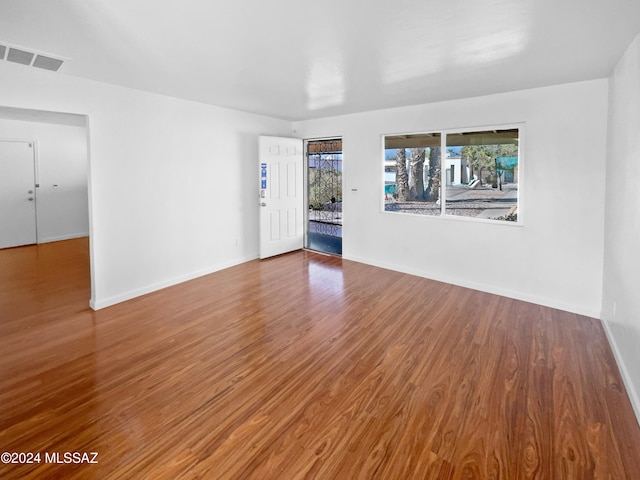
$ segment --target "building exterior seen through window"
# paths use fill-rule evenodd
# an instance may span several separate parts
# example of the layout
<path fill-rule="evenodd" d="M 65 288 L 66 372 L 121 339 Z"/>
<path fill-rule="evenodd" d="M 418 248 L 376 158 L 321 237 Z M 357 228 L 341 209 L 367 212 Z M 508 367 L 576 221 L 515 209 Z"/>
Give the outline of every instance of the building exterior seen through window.
<path fill-rule="evenodd" d="M 488 130 L 435 132 L 384 136 L 384 211 L 431 216 L 454 216 L 506 222 L 519 222 L 519 212 L 520 128 L 505 128 Z"/>

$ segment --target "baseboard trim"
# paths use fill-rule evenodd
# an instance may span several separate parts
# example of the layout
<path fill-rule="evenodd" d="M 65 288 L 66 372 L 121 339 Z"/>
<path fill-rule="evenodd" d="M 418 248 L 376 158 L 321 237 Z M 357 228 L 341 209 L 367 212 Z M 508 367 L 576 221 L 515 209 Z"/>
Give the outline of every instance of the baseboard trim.
<path fill-rule="evenodd" d="M 105 308 L 166 288 L 229 268 L 252 260 L 256 259 L 257 255 L 255 256 L 243 257 L 219 264 L 203 269 L 159 282 L 143 287 L 116 295 L 102 299 L 90 300 L 90 307 L 94 310 L 99 310 Z"/>
<path fill-rule="evenodd" d="M 587 309 L 582 306 L 560 302 L 556 300 L 488 285 L 464 281 L 457 278 L 430 275 L 421 270 L 380 261 L 374 260 L 364 257 L 343 254 L 344 259 L 350 260 L 378 267 L 409 274 L 462 287 L 524 301 L 593 318 L 599 319 L 601 312 L 598 310 Z"/>
<path fill-rule="evenodd" d="M 81 233 L 52 237 L 46 237 L 37 241 L 38 244 L 55 242 L 58 241 L 68 240 L 78 238 L 87 237 L 89 236 L 89 232 L 84 232 L 86 233 Z"/>
<path fill-rule="evenodd" d="M 635 389 L 625 363 L 617 345 L 614 335 L 609 326 L 609 321 L 601 320 L 602 325 L 611 348 L 619 370 L 621 374 L 623 382 L 639 425 L 640 425 L 640 397 L 637 390 Z"/>

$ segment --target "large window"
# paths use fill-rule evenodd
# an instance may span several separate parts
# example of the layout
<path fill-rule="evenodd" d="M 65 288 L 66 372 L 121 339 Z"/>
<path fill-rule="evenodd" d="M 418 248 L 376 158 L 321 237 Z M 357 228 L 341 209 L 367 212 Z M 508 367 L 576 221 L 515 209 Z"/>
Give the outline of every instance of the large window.
<path fill-rule="evenodd" d="M 452 216 L 506 222 L 518 222 L 519 206 L 520 128 L 500 128 L 469 131 L 450 131 L 384 136 L 384 211 L 391 212 L 437 216 Z"/>

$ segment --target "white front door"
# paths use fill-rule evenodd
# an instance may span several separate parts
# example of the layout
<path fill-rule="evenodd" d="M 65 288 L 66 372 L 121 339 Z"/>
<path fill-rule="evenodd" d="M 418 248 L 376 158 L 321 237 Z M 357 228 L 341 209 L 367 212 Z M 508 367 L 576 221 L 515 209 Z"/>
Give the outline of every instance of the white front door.
<path fill-rule="evenodd" d="M 33 143 L 21 141 L 0 141 L 0 248 L 5 248 L 37 243 L 36 230 L 35 187 L 34 153 Z"/>
<path fill-rule="evenodd" d="M 261 136 L 259 140 L 259 192 L 260 212 L 259 216 L 260 228 L 260 258 L 265 258 L 303 248 L 304 193 L 303 182 L 303 141 L 299 139 Z"/>

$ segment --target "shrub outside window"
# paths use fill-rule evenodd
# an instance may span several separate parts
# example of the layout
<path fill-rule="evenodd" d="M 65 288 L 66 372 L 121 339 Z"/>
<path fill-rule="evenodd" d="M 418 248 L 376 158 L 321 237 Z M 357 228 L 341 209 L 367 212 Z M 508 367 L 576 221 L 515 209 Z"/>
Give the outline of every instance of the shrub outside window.
<path fill-rule="evenodd" d="M 518 223 L 520 162 L 520 128 L 502 127 L 469 131 L 458 130 L 400 135 L 389 135 L 384 137 L 384 211 L 431 216 L 451 216 L 502 222 Z"/>

